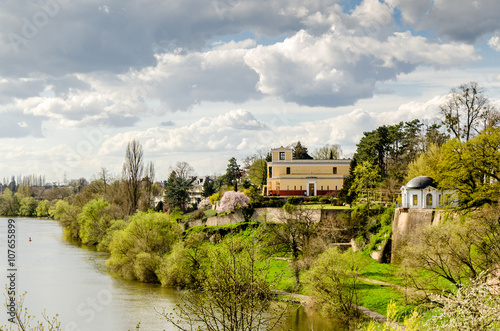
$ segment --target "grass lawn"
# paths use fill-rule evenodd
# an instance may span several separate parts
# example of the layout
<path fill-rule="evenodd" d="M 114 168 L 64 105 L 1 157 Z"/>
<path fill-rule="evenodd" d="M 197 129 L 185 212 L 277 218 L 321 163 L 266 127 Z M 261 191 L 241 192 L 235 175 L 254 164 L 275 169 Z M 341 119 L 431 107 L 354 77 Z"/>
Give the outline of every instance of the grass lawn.
<path fill-rule="evenodd" d="M 335 206 L 328 204 L 307 204 L 302 206 L 304 207 L 302 208 L 313 209 L 331 209 L 344 210 L 348 210 L 351 208 L 348 206 Z"/>

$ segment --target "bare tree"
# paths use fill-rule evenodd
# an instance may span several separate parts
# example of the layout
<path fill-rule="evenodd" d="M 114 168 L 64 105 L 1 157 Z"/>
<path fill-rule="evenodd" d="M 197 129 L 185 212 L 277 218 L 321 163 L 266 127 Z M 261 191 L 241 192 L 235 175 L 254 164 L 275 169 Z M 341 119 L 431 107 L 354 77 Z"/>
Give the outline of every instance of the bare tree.
<path fill-rule="evenodd" d="M 153 163 L 149 161 L 146 167 L 145 186 L 145 195 L 144 199 L 145 207 L 146 211 L 148 209 L 154 208 L 153 201 L 154 203 L 154 197 L 155 193 L 153 189 L 154 188 L 155 176 L 155 168 Z"/>
<path fill-rule="evenodd" d="M 259 246 L 257 238 L 251 237 L 244 239 L 228 236 L 218 245 L 213 247 L 208 251 L 207 262 L 200 265 L 201 269 L 202 279 L 194 290 L 187 291 L 183 298 L 183 302 L 174 309 L 175 314 L 164 310 L 159 312 L 167 321 L 181 330 L 242 331 L 279 329 L 281 319 L 286 311 L 286 306 L 274 303 L 275 296 L 268 281 L 271 273 L 270 260 L 263 258 L 259 252 Z"/>
<path fill-rule="evenodd" d="M 125 190 L 129 204 L 128 213 L 133 214 L 137 210 L 140 193 L 140 183 L 144 172 L 143 155 L 143 150 L 142 146 L 138 140 L 135 139 L 130 142 L 127 145 L 125 160 L 123 166 L 122 175 L 125 185 Z"/>
<path fill-rule="evenodd" d="M 479 86 L 477 82 L 471 82 L 461 85 L 457 88 L 452 88 L 449 97 L 448 101 L 440 106 L 441 122 L 447 129 L 451 133 L 457 138 L 467 141 L 476 134 L 489 127 L 497 126 L 500 121 L 499 111 L 490 104 L 488 97 L 484 95 L 485 89 Z"/>
<path fill-rule="evenodd" d="M 320 159 L 324 160 L 329 159 L 339 159 L 343 153 L 342 150 L 341 146 L 339 144 L 335 144 L 331 145 L 327 144 L 325 146 L 315 149 L 311 155 L 312 155 L 314 159 Z"/>

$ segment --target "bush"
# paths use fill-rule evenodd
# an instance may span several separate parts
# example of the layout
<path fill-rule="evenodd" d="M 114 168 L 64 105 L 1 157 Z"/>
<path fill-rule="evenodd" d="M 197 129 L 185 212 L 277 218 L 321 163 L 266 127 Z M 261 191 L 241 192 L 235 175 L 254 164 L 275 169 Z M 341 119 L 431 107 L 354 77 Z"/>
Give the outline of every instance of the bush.
<path fill-rule="evenodd" d="M 138 212 L 130 217 L 129 223 L 125 229 L 116 231 L 109 245 L 111 255 L 107 262 L 113 272 L 116 272 L 125 278 L 151 282 L 158 282 L 158 277 L 151 272 L 158 267 L 160 262 L 159 258 L 171 250 L 174 244 L 178 239 L 181 232 L 180 226 L 166 214 L 153 212 Z"/>
<path fill-rule="evenodd" d="M 288 204 L 297 205 L 301 203 L 302 199 L 303 198 L 297 197 L 289 197 L 287 200 L 287 202 Z"/>
<path fill-rule="evenodd" d="M 350 250 L 342 254 L 337 247 L 329 249 L 320 255 L 311 269 L 305 273 L 305 277 L 308 288 L 314 295 L 321 305 L 323 314 L 325 315 L 342 317 L 346 320 L 359 314 L 354 305 L 357 305 L 357 300 L 358 278 L 363 265 L 363 261 L 360 255 L 355 253 Z"/>
<path fill-rule="evenodd" d="M 217 192 L 213 194 L 209 197 L 209 201 L 212 205 L 214 204 L 221 199 L 220 194 L 221 193 Z"/>

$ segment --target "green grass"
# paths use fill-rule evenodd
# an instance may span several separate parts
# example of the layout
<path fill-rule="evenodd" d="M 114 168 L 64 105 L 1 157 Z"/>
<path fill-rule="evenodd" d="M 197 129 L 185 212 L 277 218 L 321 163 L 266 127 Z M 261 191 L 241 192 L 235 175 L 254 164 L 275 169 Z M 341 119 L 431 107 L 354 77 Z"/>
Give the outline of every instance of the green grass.
<path fill-rule="evenodd" d="M 362 254 L 364 260 L 366 264 L 362 271 L 361 276 L 362 277 L 368 278 L 389 283 L 394 284 L 401 286 L 405 285 L 403 277 L 398 275 L 400 271 L 401 267 L 399 265 L 387 264 L 382 264 L 378 263 L 372 258 L 366 254 Z"/>
<path fill-rule="evenodd" d="M 295 289 L 295 279 L 294 274 L 289 261 L 278 259 L 271 257 L 269 263 L 270 263 L 269 268 L 268 281 L 272 284 L 273 288 L 279 290 L 289 292 L 293 292 Z"/>
<path fill-rule="evenodd" d="M 304 207 L 302 208 L 313 209 L 329 209 L 344 210 L 348 210 L 351 208 L 348 206 L 335 206 L 328 204 L 307 204 L 302 206 Z"/>

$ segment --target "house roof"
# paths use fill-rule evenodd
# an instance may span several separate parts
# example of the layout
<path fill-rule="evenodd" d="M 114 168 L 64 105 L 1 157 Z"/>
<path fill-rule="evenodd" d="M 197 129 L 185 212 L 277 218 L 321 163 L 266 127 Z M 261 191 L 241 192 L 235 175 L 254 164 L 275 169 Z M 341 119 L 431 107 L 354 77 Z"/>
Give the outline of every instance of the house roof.
<path fill-rule="evenodd" d="M 409 189 L 423 189 L 427 187 L 431 186 L 435 188 L 437 187 L 437 185 L 434 180 L 430 177 L 426 176 L 419 176 L 412 179 L 407 183 L 406 187 Z"/>

